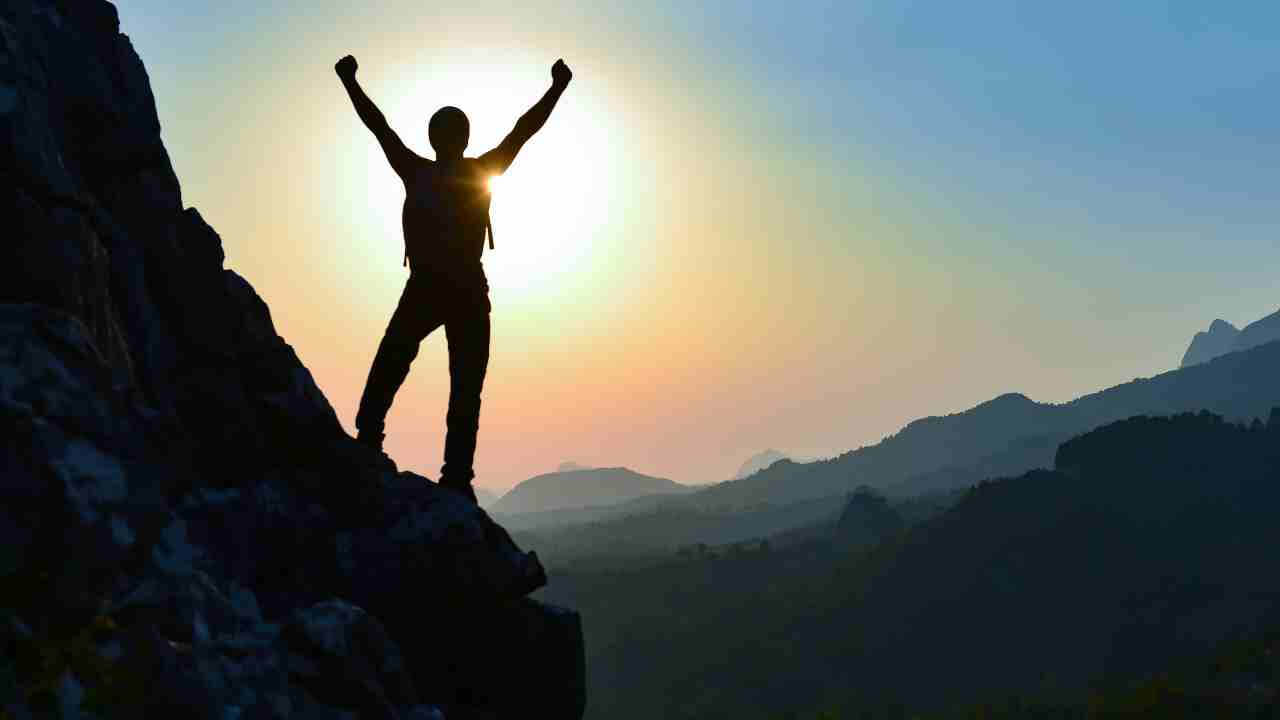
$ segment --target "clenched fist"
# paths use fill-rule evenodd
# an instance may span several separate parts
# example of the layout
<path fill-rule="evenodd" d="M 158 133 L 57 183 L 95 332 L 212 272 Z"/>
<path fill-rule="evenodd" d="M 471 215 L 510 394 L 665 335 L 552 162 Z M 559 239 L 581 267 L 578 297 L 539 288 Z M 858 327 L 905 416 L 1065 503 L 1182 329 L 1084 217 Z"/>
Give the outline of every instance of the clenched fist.
<path fill-rule="evenodd" d="M 347 55 L 340 59 L 335 65 L 335 70 L 339 77 L 344 78 L 354 77 L 358 67 L 356 59 L 352 55 Z"/>
<path fill-rule="evenodd" d="M 572 77 L 571 71 L 562 59 L 558 59 L 553 65 L 551 69 L 551 73 L 553 81 L 556 85 L 564 86 L 568 84 Z"/>

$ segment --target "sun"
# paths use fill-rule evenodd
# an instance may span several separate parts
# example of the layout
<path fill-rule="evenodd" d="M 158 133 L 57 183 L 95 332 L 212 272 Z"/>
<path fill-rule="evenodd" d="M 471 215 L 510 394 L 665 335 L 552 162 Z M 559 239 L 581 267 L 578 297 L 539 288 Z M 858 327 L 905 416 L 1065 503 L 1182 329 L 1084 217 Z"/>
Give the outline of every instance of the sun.
<path fill-rule="evenodd" d="M 526 144 L 506 174 L 488 177 L 495 250 L 485 249 L 483 262 L 493 293 L 508 296 L 554 295 L 550 292 L 586 257 L 612 206 L 616 140 L 621 133 L 611 126 L 611 115 L 583 83 L 575 82 L 560 101 L 547 124 Z M 473 158 L 496 146 L 548 86 L 550 61 L 481 54 L 453 61 L 445 71 L 437 61 L 425 64 L 431 71 L 408 67 L 387 74 L 404 79 L 375 89 L 395 130 L 411 148 L 428 158 L 433 156 L 426 142 L 425 120 L 443 104 L 459 106 L 471 120 L 471 141 L 466 154 Z M 376 144 L 370 142 L 365 190 L 378 215 L 375 230 L 397 253 L 402 246 L 400 231 L 400 207 L 404 187 L 389 169 Z"/>
<path fill-rule="evenodd" d="M 521 158 L 505 175 L 490 177 L 491 207 L 490 212 L 496 248 L 485 252 L 484 261 L 486 273 L 495 292 L 524 294 L 551 285 L 564 273 L 571 271 L 590 249 L 594 232 L 603 221 L 604 203 L 591 183 L 592 174 L 585 162 L 574 157 L 572 151 L 549 142 L 528 158 Z M 520 160 L 530 161 L 521 166 Z"/>

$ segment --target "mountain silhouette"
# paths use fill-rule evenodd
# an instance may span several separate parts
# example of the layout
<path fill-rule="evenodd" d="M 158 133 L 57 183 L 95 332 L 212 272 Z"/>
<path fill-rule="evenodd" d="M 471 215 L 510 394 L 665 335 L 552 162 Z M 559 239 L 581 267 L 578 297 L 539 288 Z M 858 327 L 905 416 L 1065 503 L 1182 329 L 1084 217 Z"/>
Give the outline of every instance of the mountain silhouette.
<path fill-rule="evenodd" d="M 631 554 L 666 551 L 673 543 L 732 542 L 784 531 L 838 516 L 848 494 L 864 484 L 898 500 L 929 494 L 941 502 L 955 490 L 969 487 L 990 478 L 1016 476 L 1036 468 L 1051 468 L 1058 445 L 1080 433 L 1120 419 L 1143 414 L 1161 415 L 1208 409 L 1240 422 L 1263 416 L 1280 401 L 1280 343 L 1270 343 L 1205 363 L 1122 384 L 1061 404 L 1038 403 L 1019 393 L 1008 393 L 956 414 L 919 419 L 878 443 L 825 460 L 806 463 L 784 458 L 747 477 L 702 487 L 686 486 L 685 494 L 644 497 L 603 508 L 578 509 L 509 516 L 508 523 L 528 541 L 556 550 L 550 557 L 582 556 L 606 548 L 624 548 Z"/>
<path fill-rule="evenodd" d="M 1207 330 L 1195 334 L 1180 363 L 1180 368 L 1205 362 L 1214 358 L 1232 351 L 1240 332 L 1233 324 L 1221 319 L 1217 319 L 1212 322 Z"/>
<path fill-rule="evenodd" d="M 669 480 L 641 474 L 624 467 L 559 471 L 536 476 L 518 484 L 491 506 L 491 512 L 509 515 L 610 506 L 648 496 L 688 492 L 689 488 Z"/>
<path fill-rule="evenodd" d="M 804 464 L 784 459 L 747 478 L 721 483 L 688 496 L 683 501 L 709 507 L 744 507 L 761 503 L 781 504 L 848 493 L 863 484 L 897 496 L 964 487 L 989 477 L 1018 474 L 1037 467 L 1050 467 L 1056 446 L 1074 435 L 1134 415 L 1161 415 L 1206 409 L 1238 422 L 1266 416 L 1272 406 L 1280 404 L 1280 342 L 1272 342 L 1196 365 L 1125 383 L 1060 404 L 1038 403 L 1019 393 L 1006 394 L 956 414 L 918 419 L 882 441 L 829 459 Z"/>
<path fill-rule="evenodd" d="M 1207 409 L 1239 422 L 1265 416 L 1280 399 L 1280 343 L 1271 343 L 1242 352 L 1228 354 L 1209 362 L 1112 387 L 1062 404 L 1038 403 L 1018 393 L 1005 394 L 960 413 L 916 420 L 883 441 L 828 460 L 805 463 L 783 458 L 751 476 L 678 494 L 643 497 L 604 508 L 580 509 L 511 516 L 507 522 L 527 542 L 543 547 L 556 562 L 606 551 L 634 555 L 668 551 L 676 544 L 734 542 L 799 528 L 839 516 L 847 495 L 864 484 L 897 500 L 931 494 L 945 495 L 991 478 L 1016 476 L 1033 469 L 1052 467 L 1058 445 L 1074 436 L 1116 420 L 1143 414 L 1161 415 Z"/>
<path fill-rule="evenodd" d="M 868 581 L 869 591 L 859 608 L 844 617 L 852 624 L 876 619 L 844 658 L 869 673 L 859 683 L 893 685 L 913 693 L 922 689 L 907 678 L 930 677 L 951 696 L 1035 686 L 1048 671 L 1061 683 L 1077 686 L 1102 675 L 1134 677 L 1165 667 L 1175 658 L 1206 655 L 1237 627 L 1254 627 L 1276 611 L 1280 581 L 1258 574 L 1280 537 L 1270 511 L 1280 499 L 1280 413 L 1268 427 L 1229 424 L 1209 412 L 1157 418 L 1137 417 L 1111 424 L 1068 441 L 1057 450 L 1054 469 L 980 485 L 957 506 L 911 534 Z M 928 654 L 912 650 L 928 645 Z"/>
<path fill-rule="evenodd" d="M 1243 327 L 1235 342 L 1233 350 L 1238 351 L 1246 350 L 1263 344 L 1280 340 L 1280 310 Z"/>
<path fill-rule="evenodd" d="M 712 698 L 718 716 L 739 718 L 820 717 L 836 708 L 835 717 L 935 717 L 924 712 L 1042 693 L 1072 712 L 1008 714 L 1004 717 L 1112 717 L 1085 713 L 1097 688 L 1143 681 L 1212 653 L 1225 642 L 1280 623 L 1280 577 L 1269 571 L 1280 535 L 1273 511 L 1280 499 L 1280 416 L 1277 409 L 1266 423 L 1233 424 L 1207 412 L 1125 419 L 1062 442 L 1049 469 L 980 483 L 949 508 L 904 530 L 902 519 L 880 494 L 864 489 L 852 495 L 829 543 L 756 543 L 744 548 L 712 548 L 646 565 L 565 570 L 546 591 L 548 597 L 571 598 L 594 623 L 588 642 L 593 718 L 678 717 Z M 1248 668 L 1235 668 L 1243 688 L 1255 687 Z M 1179 715 L 1117 713 L 1114 717 Z M 1274 686 L 1259 688 L 1274 702 Z M 960 713 L 937 717 L 982 717 Z"/>
<path fill-rule="evenodd" d="M 1246 350 L 1271 342 L 1280 340 L 1280 310 L 1240 329 L 1221 319 L 1215 320 L 1210 326 L 1207 331 L 1196 333 L 1181 362 L 1181 367 L 1199 364 L 1228 353 Z"/>

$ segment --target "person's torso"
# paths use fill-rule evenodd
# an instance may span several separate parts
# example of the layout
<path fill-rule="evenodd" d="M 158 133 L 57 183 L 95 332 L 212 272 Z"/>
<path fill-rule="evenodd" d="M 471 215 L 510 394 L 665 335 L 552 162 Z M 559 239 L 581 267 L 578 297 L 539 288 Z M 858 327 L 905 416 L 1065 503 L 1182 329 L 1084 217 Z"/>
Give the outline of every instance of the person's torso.
<path fill-rule="evenodd" d="M 490 196 L 487 185 L 488 179 L 481 173 L 479 163 L 466 157 L 459 163 L 446 165 L 438 162 L 422 162 L 411 176 L 405 179 L 406 195 L 402 216 L 406 252 L 413 275 L 424 274 L 461 283 L 484 278 L 480 261 L 488 225 Z"/>

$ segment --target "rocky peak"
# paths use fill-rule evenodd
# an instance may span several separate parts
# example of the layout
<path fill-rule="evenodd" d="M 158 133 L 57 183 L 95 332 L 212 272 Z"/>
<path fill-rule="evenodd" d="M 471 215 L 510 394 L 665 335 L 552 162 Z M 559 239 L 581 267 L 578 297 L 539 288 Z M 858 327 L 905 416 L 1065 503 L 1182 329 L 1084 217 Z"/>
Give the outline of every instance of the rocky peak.
<path fill-rule="evenodd" d="M 1221 319 L 1215 319 L 1206 331 L 1196 333 L 1181 362 L 1180 367 L 1185 367 L 1205 362 L 1214 358 L 1231 351 L 1240 332 L 1233 324 Z"/>
<path fill-rule="evenodd" d="M 110 3 L 99 0 L 0 0 L 0 227 L 0 519 L 0 676 L 18 680 L 18 698 L 0 698 L 0 714 L 15 718 L 57 709 L 63 716 L 336 717 L 579 717 L 585 705 L 579 616 L 525 597 L 546 580 L 536 555 L 522 551 L 482 510 L 356 445 L 247 280 L 225 267 L 220 238 L 194 208 L 186 208 L 164 145 L 148 78 Z"/>
<path fill-rule="evenodd" d="M 1220 319 L 1213 321 L 1207 331 L 1196 333 L 1182 360 L 1181 367 L 1203 363 L 1228 353 L 1245 351 L 1255 347 L 1280 340 L 1280 310 L 1238 329 L 1230 323 Z"/>
<path fill-rule="evenodd" d="M 1233 324 L 1221 319 L 1216 319 L 1209 325 L 1208 334 L 1231 333 L 1237 330 Z"/>

